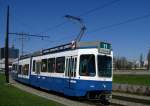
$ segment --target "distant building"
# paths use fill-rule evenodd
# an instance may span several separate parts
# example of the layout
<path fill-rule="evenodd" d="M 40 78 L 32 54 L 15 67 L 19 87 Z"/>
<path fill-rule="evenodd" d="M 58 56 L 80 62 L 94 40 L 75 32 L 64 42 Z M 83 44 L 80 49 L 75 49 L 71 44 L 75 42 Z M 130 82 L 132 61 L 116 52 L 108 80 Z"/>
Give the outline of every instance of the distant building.
<path fill-rule="evenodd" d="M 140 61 L 138 59 L 135 63 L 138 69 L 139 67 L 140 69 Z"/>
<path fill-rule="evenodd" d="M 19 49 L 17 49 L 13 47 L 11 48 L 9 48 L 9 58 L 15 59 L 18 58 L 19 54 Z M 5 48 L 3 47 L 4 48 L 0 48 L 0 59 L 4 59 L 5 57 Z"/>
<path fill-rule="evenodd" d="M 11 66 L 11 62 L 12 63 L 14 59 L 18 58 L 19 54 L 19 49 L 17 49 L 13 47 L 11 48 L 9 48 L 9 63 Z M 0 69 L 4 69 L 5 67 L 5 48 L 3 47 L 4 48 L 0 48 Z"/>
<path fill-rule="evenodd" d="M 148 61 L 146 59 L 144 62 L 144 66 L 147 66 L 148 65 Z"/>

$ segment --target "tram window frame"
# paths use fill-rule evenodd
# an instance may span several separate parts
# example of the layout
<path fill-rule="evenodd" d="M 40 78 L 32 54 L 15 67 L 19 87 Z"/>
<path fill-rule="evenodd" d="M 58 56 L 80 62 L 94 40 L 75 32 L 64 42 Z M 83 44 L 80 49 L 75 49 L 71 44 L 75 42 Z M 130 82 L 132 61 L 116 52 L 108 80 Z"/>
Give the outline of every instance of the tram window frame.
<path fill-rule="evenodd" d="M 19 65 L 18 72 L 18 74 L 22 74 L 22 65 Z"/>
<path fill-rule="evenodd" d="M 69 58 L 68 61 L 68 76 L 71 77 L 71 69 L 72 65 L 71 67 L 72 62 L 71 64 L 71 58 Z"/>
<path fill-rule="evenodd" d="M 15 63 L 15 67 L 14 71 L 15 71 L 19 70 L 17 69 L 18 65 L 16 64 Z"/>
<path fill-rule="evenodd" d="M 65 76 L 74 77 L 76 77 L 76 73 L 77 63 L 77 57 L 69 57 L 71 58 L 67 58 L 66 61 L 65 74 Z"/>
<path fill-rule="evenodd" d="M 51 73 L 55 72 L 55 58 L 49 58 L 47 62 L 48 68 L 48 72 Z"/>
<path fill-rule="evenodd" d="M 70 75 L 68 76 L 73 77 L 74 77 L 74 73 L 75 71 L 74 66 L 74 64 L 75 66 L 74 61 L 75 63 L 74 58 L 70 58 Z"/>
<path fill-rule="evenodd" d="M 22 74 L 25 75 L 29 75 L 29 64 L 25 64 L 24 66 L 23 64 L 22 70 Z"/>
<path fill-rule="evenodd" d="M 14 72 L 15 68 L 15 64 L 12 65 L 12 69 Z"/>
<path fill-rule="evenodd" d="M 64 56 L 62 57 L 57 57 L 56 60 L 56 73 L 64 73 L 65 67 L 65 57 Z"/>
<path fill-rule="evenodd" d="M 73 77 L 74 77 L 75 69 L 75 63 L 74 58 L 70 58 L 70 76 Z"/>
<path fill-rule="evenodd" d="M 72 65 L 74 65 L 73 69 L 74 71 L 74 75 L 72 76 L 76 77 L 76 73 L 77 63 L 77 58 L 74 58 L 74 64 Z"/>
<path fill-rule="evenodd" d="M 65 72 L 65 76 L 68 76 L 69 67 L 68 69 L 69 65 L 69 59 L 67 57 L 66 59 L 65 63 L 66 61 Z"/>
<path fill-rule="evenodd" d="M 89 76 L 89 77 L 95 77 L 96 76 L 96 64 L 95 64 L 96 62 L 95 62 L 95 55 L 94 54 L 82 54 L 82 55 L 80 55 L 79 74 L 80 76 Z M 84 68 L 86 68 L 85 70 L 85 72 L 83 72 L 83 66 L 82 65 L 85 65 L 82 63 L 81 62 L 83 62 L 82 58 L 83 58 L 83 55 L 85 58 L 86 56 L 91 56 L 88 58 L 88 64 L 90 67 L 84 66 Z M 90 72 L 89 70 L 91 70 L 91 69 L 89 69 L 89 68 L 93 68 L 93 72 L 92 71 Z M 93 64 L 90 62 L 91 59 L 92 58 Z M 87 60 L 84 60 L 86 62 Z M 86 65 L 87 63 L 85 63 Z M 87 68 L 88 68 L 88 71 Z M 91 57 L 92 56 L 92 57 Z M 89 60 L 90 59 L 90 60 Z M 90 63 L 89 62 L 90 62 Z M 92 72 L 92 73 L 91 72 Z"/>
<path fill-rule="evenodd" d="M 112 77 L 112 57 L 104 55 L 105 56 L 102 55 L 98 55 L 97 58 L 97 62 L 98 68 L 97 66 L 98 72 L 98 76 L 101 77 L 108 77 L 108 78 Z"/>
<path fill-rule="evenodd" d="M 35 72 L 36 68 L 36 60 L 33 60 L 33 65 L 32 72 Z"/>
<path fill-rule="evenodd" d="M 47 68 L 48 64 L 47 66 L 48 61 L 47 63 L 48 60 L 46 59 L 42 59 L 41 64 L 41 72 L 47 72 L 48 70 L 48 66 Z M 44 67 L 42 66 L 45 65 Z"/>
<path fill-rule="evenodd" d="M 36 61 L 36 71 L 35 72 L 36 74 L 40 74 L 41 71 L 41 61 Z M 38 65 L 40 65 L 39 67 Z M 38 67 L 37 66 L 38 66 Z"/>
<path fill-rule="evenodd" d="M 16 63 L 16 71 L 18 74 L 19 67 L 18 63 L 17 65 Z"/>

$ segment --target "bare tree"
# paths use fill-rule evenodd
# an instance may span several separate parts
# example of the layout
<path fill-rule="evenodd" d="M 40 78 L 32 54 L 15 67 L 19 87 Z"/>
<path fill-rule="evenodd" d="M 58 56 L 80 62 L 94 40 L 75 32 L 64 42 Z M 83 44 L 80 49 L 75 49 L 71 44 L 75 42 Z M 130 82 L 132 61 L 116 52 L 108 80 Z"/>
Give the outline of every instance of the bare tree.
<path fill-rule="evenodd" d="M 133 65 L 133 62 L 131 62 L 125 57 L 121 57 L 117 56 L 119 57 L 114 57 L 114 69 L 117 70 L 128 70 L 132 69 Z"/>
<path fill-rule="evenodd" d="M 121 57 L 120 59 L 121 65 L 121 69 L 125 70 L 127 65 L 127 61 L 126 57 Z"/>
<path fill-rule="evenodd" d="M 150 48 L 149 51 L 147 55 L 147 60 L 148 62 L 147 69 L 150 70 Z"/>

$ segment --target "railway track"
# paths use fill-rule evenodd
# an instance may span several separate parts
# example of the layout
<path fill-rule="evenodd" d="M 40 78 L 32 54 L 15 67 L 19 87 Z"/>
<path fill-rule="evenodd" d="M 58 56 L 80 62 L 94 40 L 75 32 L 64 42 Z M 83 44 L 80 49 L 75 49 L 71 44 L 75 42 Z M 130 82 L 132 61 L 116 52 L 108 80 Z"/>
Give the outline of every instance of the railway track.
<path fill-rule="evenodd" d="M 130 106 L 150 106 L 150 97 L 146 96 L 141 96 L 132 94 L 128 94 L 124 93 L 113 92 L 112 94 L 113 96 L 112 103 L 121 104 L 121 105 Z"/>
<path fill-rule="evenodd" d="M 59 94 L 52 92 L 50 92 L 42 90 L 36 89 L 32 87 L 27 86 L 23 84 L 21 84 L 11 79 L 11 84 L 16 87 L 25 91 L 39 96 L 56 102 L 63 104 L 67 106 L 106 106 L 102 104 L 101 104 L 97 101 L 88 100 L 82 99 L 72 98 Z M 150 97 L 145 97 L 133 95 L 126 94 L 114 92 L 113 93 L 112 95 L 113 97 L 111 104 L 108 106 L 149 106 L 150 104 Z"/>

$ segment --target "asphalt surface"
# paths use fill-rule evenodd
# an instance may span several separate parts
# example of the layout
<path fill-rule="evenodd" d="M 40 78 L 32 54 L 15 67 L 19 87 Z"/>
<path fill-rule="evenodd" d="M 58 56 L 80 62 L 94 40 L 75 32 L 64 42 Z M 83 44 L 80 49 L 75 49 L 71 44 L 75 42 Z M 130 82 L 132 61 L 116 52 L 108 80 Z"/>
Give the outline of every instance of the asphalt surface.
<path fill-rule="evenodd" d="M 113 74 L 117 74 L 128 75 L 150 75 L 150 70 L 137 70 L 139 71 L 135 70 L 116 70 L 118 71 L 113 71 Z"/>

